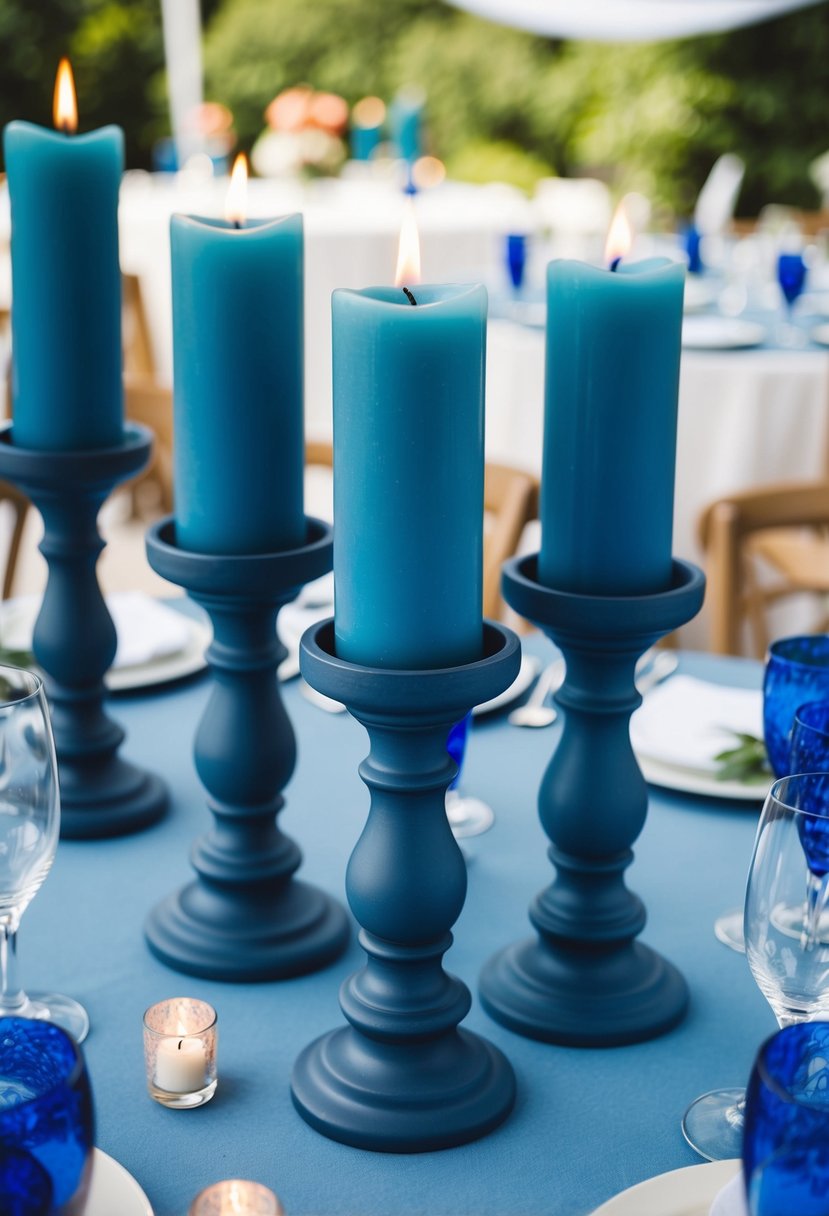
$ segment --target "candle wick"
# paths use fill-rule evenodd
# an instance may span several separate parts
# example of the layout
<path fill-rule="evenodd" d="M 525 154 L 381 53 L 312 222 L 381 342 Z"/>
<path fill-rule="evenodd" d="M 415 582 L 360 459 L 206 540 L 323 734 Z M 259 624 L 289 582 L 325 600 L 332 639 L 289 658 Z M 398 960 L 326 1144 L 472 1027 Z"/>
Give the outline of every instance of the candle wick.
<path fill-rule="evenodd" d="M 183 1039 L 181 1040 L 179 1040 L 177 1049 L 180 1051 L 182 1049 Z"/>
<path fill-rule="evenodd" d="M 242 228 L 242 222 L 237 219 L 232 221 L 234 229 L 239 230 Z"/>
<path fill-rule="evenodd" d="M 402 289 L 408 300 L 411 305 L 415 306 L 417 305 L 417 301 L 409 288 L 404 286 Z"/>
<path fill-rule="evenodd" d="M 609 268 L 611 272 L 615 272 L 620 264 L 622 259 L 621 256 L 617 256 L 611 260 Z"/>

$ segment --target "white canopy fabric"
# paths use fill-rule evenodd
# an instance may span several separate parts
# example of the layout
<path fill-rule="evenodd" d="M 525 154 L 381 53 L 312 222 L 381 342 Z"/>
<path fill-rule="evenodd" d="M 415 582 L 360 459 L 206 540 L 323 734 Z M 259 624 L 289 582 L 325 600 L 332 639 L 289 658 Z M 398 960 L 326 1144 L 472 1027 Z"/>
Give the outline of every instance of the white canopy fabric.
<path fill-rule="evenodd" d="M 449 0 L 454 6 L 498 23 L 557 38 L 606 42 L 629 41 L 652 41 L 718 32 L 752 24 L 819 3 L 824 0 L 589 0 L 580 4 L 573 0 Z"/>
<path fill-rule="evenodd" d="M 193 126 L 194 114 L 203 99 L 203 82 L 201 48 L 201 21 L 199 0 L 162 0 L 161 4 L 167 75 L 167 87 L 172 130 L 178 153 L 179 164 L 183 165 L 193 152 L 199 150 L 200 140 Z"/>

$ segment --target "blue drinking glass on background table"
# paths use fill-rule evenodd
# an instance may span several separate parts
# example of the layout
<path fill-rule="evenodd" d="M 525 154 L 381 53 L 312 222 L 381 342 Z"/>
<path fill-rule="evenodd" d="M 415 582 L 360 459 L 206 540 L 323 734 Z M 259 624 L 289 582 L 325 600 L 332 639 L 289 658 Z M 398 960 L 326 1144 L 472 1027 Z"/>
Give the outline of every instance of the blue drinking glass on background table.
<path fill-rule="evenodd" d="M 829 1023 L 813 1022 L 786 1027 L 764 1043 L 756 1059 L 747 1091 L 743 1153 L 744 1182 L 751 1216 L 829 1216 Z"/>
<path fill-rule="evenodd" d="M 0 1022 L 0 1179 L 6 1170 L 9 1179 L 35 1178 L 34 1194 L 43 1189 L 42 1177 L 27 1158 L 32 1158 L 51 1182 L 51 1207 L 46 1211 L 62 1211 L 72 1200 L 76 1205 L 65 1210 L 82 1212 L 90 1172 L 94 1135 L 93 1107 L 89 1080 L 81 1050 L 68 1034 L 50 1022 L 16 1017 L 1 1017 Z M 21 1205 L 20 1212 L 29 1216 L 29 1209 Z M 0 1205 L 7 1193 L 0 1190 Z"/>
<path fill-rule="evenodd" d="M 683 249 L 686 255 L 689 273 L 696 275 L 703 274 L 704 266 L 701 255 L 702 235 L 694 225 L 690 224 L 683 230 L 681 235 Z"/>
<path fill-rule="evenodd" d="M 516 233 L 506 235 L 506 263 L 510 281 L 515 293 L 519 293 L 524 281 L 527 257 L 527 235 Z"/>
<path fill-rule="evenodd" d="M 793 312 L 795 303 L 805 288 L 807 273 L 806 263 L 800 253 L 782 253 L 778 255 L 777 268 L 777 277 L 784 299 L 784 325 L 780 328 L 779 339 L 782 346 L 803 346 L 807 343 L 805 336 L 793 323 Z"/>

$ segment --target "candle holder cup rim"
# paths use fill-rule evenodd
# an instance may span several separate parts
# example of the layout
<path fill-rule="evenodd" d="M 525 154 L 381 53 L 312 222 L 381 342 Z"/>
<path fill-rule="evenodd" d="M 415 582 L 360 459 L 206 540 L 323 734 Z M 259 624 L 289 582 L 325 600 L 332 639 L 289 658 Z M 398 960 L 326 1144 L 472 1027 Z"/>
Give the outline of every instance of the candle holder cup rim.
<path fill-rule="evenodd" d="M 674 614 L 679 613 L 683 622 L 698 612 L 704 598 L 705 575 L 695 564 L 677 559 L 672 560 L 670 583 L 664 590 L 636 595 L 602 595 L 566 591 L 544 585 L 538 579 L 538 553 L 508 560 L 503 567 L 502 584 L 506 600 L 520 614 L 537 623 L 554 622 L 557 630 L 568 631 L 579 637 L 609 637 L 635 623 L 637 632 L 647 637 L 654 632 L 661 633 L 673 627 Z"/>
<path fill-rule="evenodd" d="M 405 707 L 405 716 L 463 716 L 472 706 L 488 699 L 510 685 L 519 671 L 521 648 L 519 639 L 507 628 L 486 619 L 483 623 L 482 657 L 469 663 L 445 668 L 423 669 L 401 669 L 363 666 L 337 656 L 334 632 L 334 618 L 329 618 L 309 627 L 300 640 L 300 666 L 302 673 L 315 688 L 344 702 L 358 713 L 380 710 L 391 712 L 393 706 Z"/>
<path fill-rule="evenodd" d="M 218 1019 L 217 1010 L 207 1002 L 198 998 L 184 997 L 169 997 L 154 1003 L 145 1010 L 143 1017 L 143 1025 L 146 1031 L 160 1038 L 174 1038 L 178 1039 L 197 1038 L 216 1027 Z M 160 1028 L 152 1023 L 151 1017 L 153 1013 L 169 1006 L 178 1005 L 197 1006 L 203 1013 L 205 1020 L 199 1023 L 197 1028 L 189 1029 L 185 1032 L 181 1032 L 167 1028 Z"/>
<path fill-rule="evenodd" d="M 41 486 L 45 489 L 53 487 L 57 474 L 64 491 L 74 483 L 84 487 L 98 483 L 108 486 L 140 470 L 147 461 L 154 439 L 152 431 L 142 424 L 134 422 L 125 423 L 122 442 L 114 446 L 102 448 L 67 449 L 33 449 L 15 445 L 13 420 L 0 425 L 0 472 L 11 480 L 19 479 L 24 488 Z"/>
<path fill-rule="evenodd" d="M 151 525 L 146 534 L 148 558 L 156 572 L 183 587 L 192 594 L 215 594 L 239 596 L 258 593 L 265 594 L 297 588 L 329 572 L 332 568 L 333 530 L 330 524 L 313 516 L 305 516 L 307 538 L 302 546 L 266 553 L 234 554 L 217 554 L 197 552 L 180 547 L 177 542 L 175 517 L 171 514 Z"/>

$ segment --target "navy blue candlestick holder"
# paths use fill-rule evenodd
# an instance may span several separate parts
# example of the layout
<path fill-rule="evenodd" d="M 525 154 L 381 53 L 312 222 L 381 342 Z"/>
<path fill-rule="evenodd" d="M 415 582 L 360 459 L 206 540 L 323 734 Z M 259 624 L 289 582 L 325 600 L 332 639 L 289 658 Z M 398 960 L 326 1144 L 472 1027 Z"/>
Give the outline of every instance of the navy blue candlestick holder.
<path fill-rule="evenodd" d="M 344 703 L 370 734 L 370 753 L 358 771 L 371 793 L 370 815 L 348 865 L 346 884 L 350 906 L 362 928 L 359 940 L 368 957 L 366 966 L 343 984 L 339 1001 L 348 1024 L 311 1043 L 298 1058 L 292 1076 L 292 1099 L 303 1118 L 320 1133 L 355 1147 L 388 1152 L 418 1152 L 452 1147 L 486 1135 L 507 1116 L 514 1102 L 515 1083 L 511 1067 L 502 1053 L 485 1039 L 457 1027 L 470 1009 L 470 992 L 462 982 L 444 971 L 441 959 L 453 941 L 450 930 L 462 910 L 466 892 L 466 866 L 445 814 L 445 791 L 458 769 L 447 753 L 448 730 L 474 706 L 507 688 L 519 671 L 519 640 L 507 629 L 485 622 L 484 658 L 476 662 L 445 670 L 403 671 L 363 667 L 335 657 L 333 621 L 306 630 L 301 645 L 301 671 L 312 687 Z"/>
<path fill-rule="evenodd" d="M 161 576 L 185 588 L 192 599 L 206 609 L 212 621 L 215 637 L 207 652 L 214 685 L 194 741 L 195 764 L 215 820 L 214 828 L 195 842 L 191 857 L 197 879 L 158 904 L 144 926 L 149 946 L 161 960 L 178 971 L 209 978 L 236 981 L 278 979 L 310 972 L 330 963 L 346 946 L 350 929 L 344 908 L 323 892 L 293 877 L 302 860 L 298 845 L 278 828 L 277 815 L 284 805 L 282 791 L 293 773 L 296 757 L 295 736 L 280 695 L 276 668 L 287 652 L 275 633 L 279 608 L 294 599 L 303 585 L 332 569 L 331 527 L 319 520 L 307 518 L 307 544 L 294 550 L 265 554 L 216 556 L 187 551 L 176 545 L 174 520 L 170 517 L 154 525 L 147 534 L 148 561 Z"/>
<path fill-rule="evenodd" d="M 685 981 L 675 967 L 636 939 L 646 923 L 645 905 L 625 886 L 624 875 L 633 858 L 631 847 L 645 824 L 648 791 L 630 744 L 629 717 L 642 700 L 633 684 L 636 659 L 660 637 L 690 620 L 701 609 L 705 577 L 695 566 L 674 560 L 671 587 L 662 593 L 624 597 L 577 595 L 548 588 L 537 582 L 536 555 L 510 561 L 504 566 L 503 591 L 510 606 L 537 625 L 561 648 L 566 660 L 566 679 L 555 700 L 565 712 L 563 731 L 539 791 L 539 816 L 550 841 L 549 856 L 557 874 L 552 884 L 531 903 L 530 920 L 538 936 L 505 948 L 485 965 L 480 982 L 481 1003 L 496 1020 L 527 1037 L 569 1045 L 608 1046 L 645 1040 L 667 1031 L 682 1018 L 689 1000 Z"/>
<path fill-rule="evenodd" d="M 57 752 L 61 799 L 61 836 L 69 838 L 101 838 L 133 832 L 158 820 L 168 807 L 168 792 L 162 781 L 118 756 L 125 731 L 104 712 L 105 676 L 116 654 L 116 631 L 97 582 L 95 565 L 104 545 L 97 528 L 97 513 L 115 485 L 137 474 L 149 460 L 153 439 L 150 430 L 132 423 L 125 429 L 123 441 L 117 448 L 85 451 L 34 451 L 14 446 L 11 424 L 0 430 L 0 476 L 19 487 L 32 501 L 43 517 L 44 535 L 40 548 L 48 564 L 48 580 L 33 636 L 33 654 L 45 677 Z"/>

